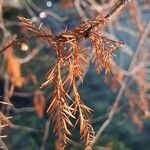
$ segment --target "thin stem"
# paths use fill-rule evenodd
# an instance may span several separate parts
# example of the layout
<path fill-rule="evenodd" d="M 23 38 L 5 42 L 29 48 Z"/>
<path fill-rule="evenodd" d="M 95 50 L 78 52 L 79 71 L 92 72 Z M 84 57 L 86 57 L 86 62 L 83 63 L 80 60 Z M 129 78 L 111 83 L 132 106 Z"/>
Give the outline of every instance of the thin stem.
<path fill-rule="evenodd" d="M 116 13 L 120 11 L 123 7 L 131 1 L 132 0 L 122 0 L 111 12 L 107 14 L 104 18 L 109 18 L 109 20 L 112 16 L 116 15 Z"/>
<path fill-rule="evenodd" d="M 45 123 L 45 128 L 43 137 L 42 144 L 40 148 L 40 150 L 45 150 L 45 145 L 48 137 L 50 124 L 50 120 L 47 120 L 46 125 Z"/>

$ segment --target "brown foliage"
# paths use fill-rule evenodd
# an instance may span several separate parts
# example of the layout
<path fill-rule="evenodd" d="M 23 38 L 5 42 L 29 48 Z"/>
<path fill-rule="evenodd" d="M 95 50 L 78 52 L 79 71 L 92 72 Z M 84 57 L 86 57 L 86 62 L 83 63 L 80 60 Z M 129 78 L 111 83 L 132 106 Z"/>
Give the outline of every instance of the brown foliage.
<path fill-rule="evenodd" d="M 23 83 L 23 78 L 21 76 L 21 67 L 19 61 L 19 60 L 15 55 L 13 51 L 13 48 L 11 47 L 9 47 L 5 53 L 6 65 L 6 71 L 8 75 L 10 81 L 12 85 L 19 87 L 21 87 Z"/>
<path fill-rule="evenodd" d="M 33 36 L 41 39 L 46 42 L 49 46 L 55 50 L 57 60 L 53 66 L 46 75 L 45 82 L 40 86 L 43 88 L 53 83 L 52 101 L 47 111 L 53 123 L 53 129 L 56 135 L 57 139 L 57 143 L 64 149 L 70 141 L 70 137 L 71 133 L 69 130 L 69 126 L 74 127 L 79 123 L 80 127 L 80 135 L 84 142 L 85 148 L 87 150 L 91 150 L 91 142 L 95 134 L 93 128 L 91 124 L 91 109 L 86 106 L 82 101 L 78 92 L 76 82 L 79 80 L 83 81 L 83 78 L 90 64 L 88 52 L 86 48 L 80 48 L 80 42 L 84 39 L 89 39 L 94 49 L 91 50 L 91 54 L 94 53 L 92 60 L 95 63 L 96 71 L 99 72 L 104 68 L 106 73 L 110 73 L 111 63 L 111 56 L 115 49 L 122 43 L 114 41 L 104 36 L 96 34 L 97 28 L 100 28 L 107 24 L 108 16 L 105 18 L 99 18 L 95 19 L 82 23 L 70 31 L 68 30 L 63 31 L 60 35 L 52 35 L 50 30 L 44 27 L 40 28 L 33 24 L 30 20 L 23 17 L 18 17 L 24 27 L 33 33 Z M 8 62 L 12 61 L 13 65 L 17 69 L 13 75 L 14 79 L 17 75 L 17 79 L 21 79 L 20 66 L 17 59 L 12 52 L 8 49 L 6 58 L 10 58 Z M 39 116 L 41 117 L 43 114 L 44 101 L 40 94 L 35 92 L 34 101 L 34 105 Z M 21 86 L 22 84 L 21 80 L 10 79 L 16 86 Z M 11 47 L 15 43 L 20 42 L 18 41 L 10 43 L 5 47 Z M 69 96 L 69 91 L 73 91 L 74 99 Z M 75 125 L 74 126 L 71 120 L 76 119 Z M 32 39 L 32 35 L 31 37 L 27 37 L 27 39 Z M 10 75 L 10 69 L 7 69 Z M 79 118 L 75 118 L 76 115 Z M 9 67 L 9 65 L 6 66 Z"/>
<path fill-rule="evenodd" d="M 42 92 L 38 90 L 34 93 L 34 102 L 33 102 L 35 110 L 36 110 L 37 115 L 41 118 L 43 117 L 44 110 L 45 104 L 46 101 L 44 96 Z"/>
<path fill-rule="evenodd" d="M 77 80 L 83 80 L 83 77 L 89 65 L 88 56 L 86 48 L 80 48 L 79 39 L 85 38 L 89 38 L 91 42 L 95 49 L 93 60 L 96 61 L 96 71 L 101 71 L 101 67 L 106 70 L 107 74 L 110 70 L 111 65 L 110 62 L 111 55 L 117 46 L 118 47 L 122 42 L 116 42 L 111 40 L 106 37 L 97 35 L 95 32 L 97 32 L 93 29 L 99 26 L 102 27 L 107 22 L 106 18 L 91 20 L 81 24 L 72 30 L 71 31 L 65 30 L 61 34 L 57 36 L 49 34 L 44 33 L 43 29 L 38 29 L 33 25 L 31 23 L 28 19 L 23 18 L 19 18 L 25 26 L 37 36 L 49 42 L 50 46 L 56 51 L 57 60 L 53 67 L 49 70 L 46 76 L 45 82 L 42 84 L 41 88 L 44 88 L 52 83 L 54 85 L 54 89 L 52 93 L 52 101 L 47 111 L 51 118 L 53 123 L 54 129 L 57 139 L 57 143 L 64 149 L 69 142 L 71 133 L 69 130 L 69 126 L 73 126 L 72 121 L 71 123 L 71 118 L 75 118 L 76 114 L 78 116 L 76 124 L 75 123 L 74 128 L 79 121 L 80 127 L 80 133 L 81 137 L 84 141 L 85 147 L 87 150 L 91 149 L 90 143 L 94 137 L 94 132 L 93 128 L 91 124 L 91 109 L 86 106 L 81 100 L 77 88 L 76 84 Z M 74 100 L 68 95 L 68 92 L 73 90 Z M 68 72 L 64 76 L 63 72 Z"/>
<path fill-rule="evenodd" d="M 53 83 L 53 90 L 51 94 L 52 100 L 47 110 L 53 124 L 53 131 L 55 132 L 57 139 L 56 145 L 62 149 L 66 149 L 65 148 L 70 141 L 71 133 L 69 129 L 75 127 L 78 123 L 80 126 L 80 135 L 84 142 L 85 150 L 90 150 L 92 146 L 91 142 L 95 136 L 95 133 L 92 126 L 91 121 L 91 109 L 84 104 L 81 99 L 77 87 L 77 81 L 82 80 L 90 64 L 89 55 L 95 64 L 96 70 L 99 73 L 103 69 L 105 69 L 105 74 L 109 73 L 111 69 L 112 59 L 112 55 L 115 49 L 123 43 L 114 41 L 102 35 L 98 35 L 96 32 L 106 25 L 109 19 L 110 13 L 103 18 L 98 17 L 95 19 L 84 22 L 80 24 L 72 30 L 64 30 L 61 34 L 57 35 L 52 34 L 50 30 L 44 27 L 38 27 L 31 22 L 30 20 L 23 17 L 18 17 L 24 27 L 28 29 L 34 35 L 26 38 L 27 39 L 31 39 L 34 37 L 39 38 L 46 42 L 50 48 L 54 49 L 56 54 L 56 61 L 54 65 L 50 69 L 46 75 L 45 80 L 41 86 L 43 88 Z M 41 105 L 43 106 L 43 99 L 39 93 L 35 93 L 34 102 L 35 107 L 39 116 L 42 116 L 43 109 L 40 109 Z M 90 53 L 90 55 L 86 47 L 81 48 L 80 43 L 87 38 L 91 43 L 91 47 L 93 47 Z M 15 41 L 6 46 L 1 52 L 14 44 L 26 40 L 24 39 Z M 112 13 L 113 15 L 119 8 L 115 8 Z M 120 3 L 119 9 L 125 3 Z M 73 97 L 70 97 L 71 90 L 73 93 Z M 72 123 L 72 120 L 76 120 L 75 124 Z"/>

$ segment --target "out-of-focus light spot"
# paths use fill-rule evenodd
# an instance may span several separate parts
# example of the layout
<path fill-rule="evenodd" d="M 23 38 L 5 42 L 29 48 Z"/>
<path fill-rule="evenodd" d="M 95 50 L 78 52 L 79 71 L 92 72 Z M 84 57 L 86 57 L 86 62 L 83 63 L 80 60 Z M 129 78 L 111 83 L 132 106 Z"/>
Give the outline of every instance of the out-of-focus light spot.
<path fill-rule="evenodd" d="M 40 18 L 46 18 L 47 17 L 46 12 L 41 12 L 39 15 Z"/>
<path fill-rule="evenodd" d="M 29 48 L 27 44 L 26 43 L 22 43 L 21 46 L 21 50 L 23 51 L 27 51 Z"/>
<path fill-rule="evenodd" d="M 46 5 L 47 7 L 51 7 L 52 6 L 52 2 L 51 1 L 47 1 Z"/>

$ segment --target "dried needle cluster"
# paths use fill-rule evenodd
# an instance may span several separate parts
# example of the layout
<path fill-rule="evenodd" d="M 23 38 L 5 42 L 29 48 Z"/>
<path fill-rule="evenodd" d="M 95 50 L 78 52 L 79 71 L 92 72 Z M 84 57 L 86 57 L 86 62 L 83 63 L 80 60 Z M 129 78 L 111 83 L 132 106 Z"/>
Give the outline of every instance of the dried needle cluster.
<path fill-rule="evenodd" d="M 80 128 L 80 132 L 81 138 L 84 142 L 84 146 L 86 150 L 91 150 L 91 142 L 95 135 L 93 128 L 91 124 L 91 109 L 84 104 L 81 99 L 77 86 L 77 81 L 80 80 L 82 81 L 85 74 L 90 63 L 89 59 L 89 55 L 87 49 L 80 46 L 80 42 L 85 39 L 89 39 L 93 48 L 91 51 L 93 54 L 92 62 L 95 62 L 96 71 L 99 72 L 104 68 L 108 74 L 110 72 L 111 64 L 111 56 L 115 49 L 122 43 L 113 41 L 103 36 L 96 34 L 96 29 L 104 26 L 107 22 L 107 18 L 100 18 L 88 21 L 83 23 L 76 27 L 72 30 L 64 30 L 60 35 L 55 35 L 48 31 L 43 28 L 39 29 L 37 26 L 33 25 L 31 21 L 20 16 L 19 19 L 23 25 L 31 31 L 34 36 L 43 40 L 47 42 L 50 47 L 55 50 L 56 56 L 56 61 L 54 65 L 50 69 L 46 75 L 46 78 L 44 82 L 40 87 L 43 88 L 52 84 L 53 86 L 53 91 L 51 95 L 52 100 L 49 107 L 48 107 L 47 111 L 53 123 L 53 129 L 56 135 L 57 139 L 57 143 L 63 150 L 70 141 L 71 132 L 70 129 L 75 127 L 79 124 Z M 70 96 L 70 92 L 73 92 L 73 97 Z"/>

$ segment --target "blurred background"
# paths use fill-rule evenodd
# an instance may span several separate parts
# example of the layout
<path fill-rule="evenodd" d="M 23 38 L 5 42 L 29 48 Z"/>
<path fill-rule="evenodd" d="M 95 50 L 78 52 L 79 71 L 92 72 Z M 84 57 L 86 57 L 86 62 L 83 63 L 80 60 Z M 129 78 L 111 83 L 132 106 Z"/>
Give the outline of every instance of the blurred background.
<path fill-rule="evenodd" d="M 125 44 L 116 50 L 113 58 L 118 69 L 112 69 L 110 76 L 106 76 L 104 72 L 97 74 L 93 64 L 88 69 L 83 84 L 79 84 L 79 90 L 82 98 L 85 104 L 94 110 L 92 123 L 95 130 L 97 132 L 106 120 L 120 90 L 125 78 L 128 80 L 124 91 L 122 92 L 116 112 L 108 126 L 104 131 L 95 144 L 93 149 L 98 150 L 150 150 L 150 119 L 149 108 L 150 98 L 149 91 L 150 72 L 149 68 L 150 64 L 149 60 L 150 52 L 150 0 L 133 0 L 118 13 L 112 20 L 110 24 L 106 27 L 104 31 L 100 31 L 99 34 L 103 34 L 114 40 L 123 42 Z M 55 150 L 55 136 L 52 130 L 51 122 L 46 113 L 46 109 L 51 100 L 48 97 L 52 87 L 39 91 L 39 87 L 42 83 L 45 75 L 55 59 L 53 52 L 48 46 L 39 40 L 34 39 L 21 42 L 13 47 L 13 54 L 3 53 L 0 57 L 0 96 L 1 116 L 4 115 L 10 118 L 10 122 L 5 122 L 10 126 L 0 129 L 1 139 L 5 144 L 9 150 Z M 50 0 L 0 0 L 0 35 L 1 49 L 8 44 L 10 39 L 21 38 L 25 36 L 27 31 L 19 22 L 17 16 L 23 16 L 30 19 L 40 27 L 45 26 L 49 28 L 53 34 L 57 34 L 66 29 L 71 29 L 80 23 L 89 19 L 95 18 L 99 16 L 103 17 L 118 4 L 119 0 Z M 83 145 L 79 138 L 79 130 L 78 128 L 73 131 L 72 143 L 68 146 L 67 150 L 83 150 Z M 16 73 L 17 81 L 13 79 L 11 74 L 14 70 Z M 133 61 L 136 51 L 138 51 L 135 61 Z M 10 86 L 13 81 L 16 87 Z M 131 69 L 128 69 L 132 61 Z M 0 124 L 5 124 L 2 120 Z"/>

